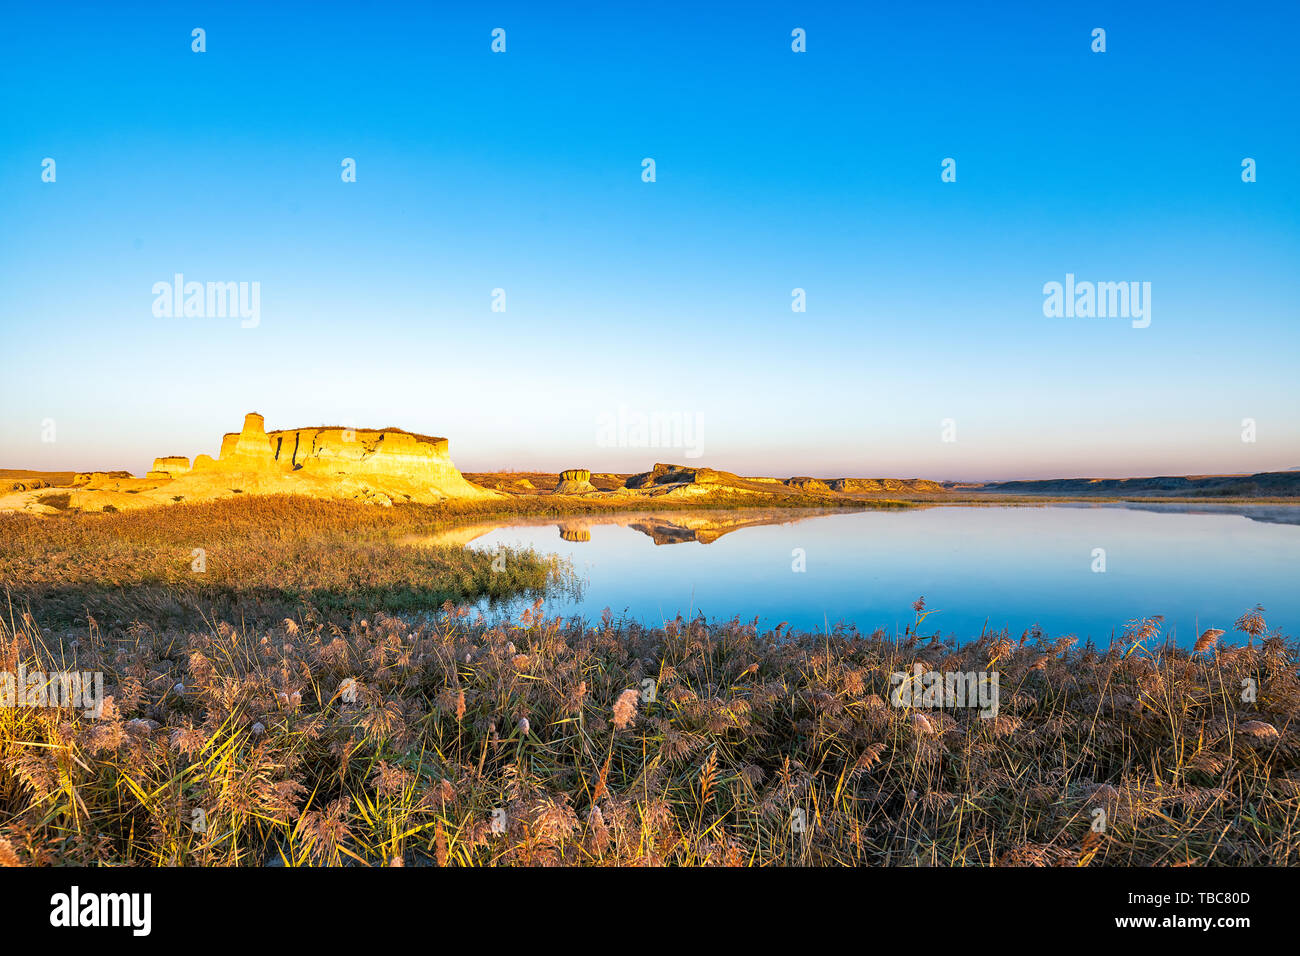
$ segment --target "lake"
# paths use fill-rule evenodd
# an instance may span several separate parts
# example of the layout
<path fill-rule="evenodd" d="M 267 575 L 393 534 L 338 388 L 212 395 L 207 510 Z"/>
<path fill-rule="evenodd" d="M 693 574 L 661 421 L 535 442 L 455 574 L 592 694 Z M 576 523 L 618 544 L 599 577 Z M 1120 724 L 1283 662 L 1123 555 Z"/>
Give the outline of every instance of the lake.
<path fill-rule="evenodd" d="M 1224 641 L 1245 641 L 1232 627 L 1238 616 L 1259 603 L 1271 628 L 1281 626 L 1290 637 L 1300 634 L 1300 506 L 1091 503 L 1033 506 L 945 506 L 854 512 L 666 512 L 542 520 L 524 519 L 460 527 L 445 539 L 478 548 L 523 546 L 568 557 L 582 584 L 579 594 L 555 594 L 544 604 L 547 613 L 598 619 L 604 608 L 649 624 L 702 612 L 710 619 L 758 618 L 764 627 L 786 621 L 798 629 L 819 630 L 847 621 L 866 633 L 878 628 L 900 632 L 913 619 L 912 602 L 922 595 L 933 612 L 922 627 L 964 640 L 979 636 L 982 628 L 1009 629 L 1014 637 L 1037 623 L 1051 636 L 1071 634 L 1106 644 L 1132 618 L 1164 615 L 1166 632 L 1185 645 L 1207 626 L 1227 629 Z"/>

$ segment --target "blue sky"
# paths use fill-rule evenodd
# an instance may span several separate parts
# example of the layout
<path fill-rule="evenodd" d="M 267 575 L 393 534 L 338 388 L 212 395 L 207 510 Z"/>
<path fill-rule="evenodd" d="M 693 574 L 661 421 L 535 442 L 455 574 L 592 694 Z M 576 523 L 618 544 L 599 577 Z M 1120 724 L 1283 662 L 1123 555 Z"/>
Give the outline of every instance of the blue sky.
<path fill-rule="evenodd" d="M 703 464 L 747 473 L 988 478 L 1258 471 L 1300 466 L 1300 182 L 1300 84 L 1289 46 L 1300 23 L 1296 4 L 1013 4 L 994 12 L 975 5 L 624 4 L 306 5 L 124 3 L 7 11 L 0 48 L 0 467 L 145 469 L 154 455 L 207 453 L 254 408 L 275 428 L 325 423 L 393 425 L 447 436 L 460 468 L 637 470 L 683 457 L 678 449 L 602 447 L 595 423 L 619 408 L 698 419 Z M 1045 318 L 1042 285 L 1070 273 L 1082 280 L 1151 282 L 1152 325 L 1135 330 L 1125 318 Z M 152 286 L 179 273 L 188 280 L 260 282 L 260 321 L 154 316 Z M 1258 182 L 1241 182 L 1242 158 L 1257 160 Z M 356 158 L 357 182 L 340 181 L 342 158 Z M 943 158 L 957 160 L 957 182 L 939 181 Z M 793 28 L 807 30 L 807 53 L 790 51 Z M 507 53 L 490 52 L 494 27 L 506 29 Z M 206 29 L 207 52 L 191 52 L 192 28 Z M 1105 54 L 1090 51 L 1094 27 L 1107 30 Z M 806 289 L 807 312 L 791 312 L 793 288 Z M 642 182 L 642 158 L 655 158 L 657 182 Z M 1243 418 L 1256 420 L 1257 442 L 1241 442 Z M 41 182 L 43 158 L 56 159 L 57 181 Z M 490 311 L 494 288 L 506 289 L 506 312 Z M 942 420 L 954 419 L 957 441 L 941 442 Z"/>

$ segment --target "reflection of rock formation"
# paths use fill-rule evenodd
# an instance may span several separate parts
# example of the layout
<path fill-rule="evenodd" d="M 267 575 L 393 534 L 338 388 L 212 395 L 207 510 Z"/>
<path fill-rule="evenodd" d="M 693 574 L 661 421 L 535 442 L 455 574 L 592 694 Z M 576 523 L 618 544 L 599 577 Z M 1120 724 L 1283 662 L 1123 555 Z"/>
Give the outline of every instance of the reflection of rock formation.
<path fill-rule="evenodd" d="M 793 514 L 788 512 L 767 510 L 718 513 L 671 513 L 642 515 L 617 519 L 596 519 L 600 523 L 618 523 L 648 536 L 658 545 L 694 542 L 709 544 L 732 532 L 747 528 L 789 523 L 807 518 L 843 512 L 836 509 L 819 509 Z"/>
<path fill-rule="evenodd" d="M 544 527 L 553 525 L 559 529 L 561 538 L 568 541 L 590 541 L 590 528 L 599 525 L 623 526 L 646 535 L 657 544 L 673 544 L 691 541 L 708 544 L 729 533 L 746 528 L 791 523 L 809 518 L 846 513 L 843 508 L 804 509 L 794 512 L 771 509 L 749 509 L 724 512 L 677 512 L 594 515 L 568 518 L 557 524 L 554 518 L 522 518 L 470 523 L 442 530 L 432 535 L 413 536 L 402 540 L 406 544 L 434 546 L 465 546 L 485 535 L 504 528 Z"/>
<path fill-rule="evenodd" d="M 674 544 L 688 542 L 711 543 L 726 534 L 739 529 L 769 524 L 783 523 L 791 519 L 788 515 L 781 518 L 706 517 L 666 516 L 651 516 L 629 523 L 629 527 L 650 537 L 656 545 Z"/>
<path fill-rule="evenodd" d="M 668 520 L 656 519 L 649 519 L 631 524 L 630 527 L 650 537 L 656 545 L 673 544 L 694 541 L 708 543 L 712 540 L 716 540 L 716 536 L 706 541 L 701 539 L 699 529 L 687 528 Z"/>
<path fill-rule="evenodd" d="M 562 495 L 583 494 L 594 492 L 598 490 L 591 484 L 591 472 L 587 469 L 570 469 L 561 472 L 559 481 L 552 494 Z"/>

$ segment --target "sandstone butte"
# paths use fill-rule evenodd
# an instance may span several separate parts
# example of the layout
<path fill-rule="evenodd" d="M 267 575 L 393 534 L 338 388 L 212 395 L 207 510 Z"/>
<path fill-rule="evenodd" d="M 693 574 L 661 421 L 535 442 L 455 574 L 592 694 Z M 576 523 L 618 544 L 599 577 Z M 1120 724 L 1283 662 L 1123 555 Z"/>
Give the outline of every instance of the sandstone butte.
<path fill-rule="evenodd" d="M 492 499 L 506 496 L 470 483 L 459 472 L 449 456 L 447 440 L 389 428 L 375 430 L 334 427 L 301 428 L 267 432 L 262 414 L 248 413 L 239 432 L 225 434 L 216 459 L 200 453 L 191 464 L 185 456 L 158 457 L 144 478 L 136 478 L 125 472 L 91 472 L 76 475 L 70 488 L 28 492 L 0 499 L 0 508 L 47 513 L 58 510 L 110 511 L 253 494 L 291 493 L 315 497 L 352 499 L 385 506 L 398 502 L 434 503 L 448 499 Z"/>

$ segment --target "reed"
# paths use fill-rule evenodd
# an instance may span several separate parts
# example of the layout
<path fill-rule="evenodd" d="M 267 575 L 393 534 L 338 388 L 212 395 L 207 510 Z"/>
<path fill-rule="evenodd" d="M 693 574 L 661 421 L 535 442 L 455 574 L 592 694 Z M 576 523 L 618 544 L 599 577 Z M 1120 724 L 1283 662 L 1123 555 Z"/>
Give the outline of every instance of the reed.
<path fill-rule="evenodd" d="M 217 621 L 197 629 L 174 629 L 142 618 L 121 630 L 90 622 L 56 629 L 15 608 L 0 622 L 0 669 L 102 671 L 111 700 L 97 720 L 47 708 L 0 708 L 0 865 L 1070 865 L 1300 864 L 1300 700 L 1295 642 L 1267 630 L 1262 610 L 1249 611 L 1236 625 L 1244 645 L 1215 641 L 1193 652 L 1163 643 L 1155 619 L 1134 622 L 1131 638 L 1106 648 L 1035 634 L 983 634 L 963 645 L 910 631 L 901 639 L 840 628 L 828 634 L 783 633 L 740 621 L 673 620 L 652 628 L 606 614 L 595 622 L 546 619 L 536 607 L 509 623 L 489 623 L 450 603 L 435 617 L 309 609 L 273 624 Z M 892 706 L 890 677 L 916 664 L 939 671 L 998 671 L 1002 693 L 996 718 L 969 709 Z"/>

